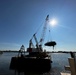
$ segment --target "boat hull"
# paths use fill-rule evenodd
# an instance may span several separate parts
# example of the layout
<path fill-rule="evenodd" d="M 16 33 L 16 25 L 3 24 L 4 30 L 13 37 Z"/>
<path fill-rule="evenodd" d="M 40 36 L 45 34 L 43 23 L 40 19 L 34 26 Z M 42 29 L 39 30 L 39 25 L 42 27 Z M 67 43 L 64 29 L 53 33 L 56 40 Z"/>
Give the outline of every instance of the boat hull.
<path fill-rule="evenodd" d="M 37 72 L 45 72 L 50 71 L 51 67 L 51 63 L 50 59 L 41 59 L 31 58 L 17 57 L 12 57 L 10 65 L 10 69 L 13 70 L 15 70 L 25 72 L 32 72 L 30 71 L 34 72 L 32 71 Z"/>

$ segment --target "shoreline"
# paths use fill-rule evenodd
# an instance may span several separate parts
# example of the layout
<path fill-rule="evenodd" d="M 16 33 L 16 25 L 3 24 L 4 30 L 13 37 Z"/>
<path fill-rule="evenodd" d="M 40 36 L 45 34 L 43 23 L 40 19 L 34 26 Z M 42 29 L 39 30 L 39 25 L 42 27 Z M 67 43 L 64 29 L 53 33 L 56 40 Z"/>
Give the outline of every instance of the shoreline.
<path fill-rule="evenodd" d="M 51 52 L 47 51 L 47 53 L 70 53 L 71 52 L 76 53 L 76 51 L 56 51 L 58 52 L 54 51 L 49 51 Z M 16 51 L 12 50 L 14 51 L 9 50 L 5 50 L 5 51 L 0 50 L 0 54 L 2 52 L 18 52 L 20 51 Z M 25 51 L 25 53 L 29 53 L 27 52 Z"/>

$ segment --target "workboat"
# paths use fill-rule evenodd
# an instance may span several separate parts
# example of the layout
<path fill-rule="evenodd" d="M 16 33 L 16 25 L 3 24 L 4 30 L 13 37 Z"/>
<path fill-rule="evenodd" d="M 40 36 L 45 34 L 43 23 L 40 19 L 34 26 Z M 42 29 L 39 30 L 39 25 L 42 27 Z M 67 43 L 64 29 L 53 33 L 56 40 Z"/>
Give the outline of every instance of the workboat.
<path fill-rule="evenodd" d="M 44 72 L 47 72 L 50 71 L 51 68 L 51 63 L 52 63 L 50 56 L 44 51 L 44 52 L 41 51 L 40 53 L 39 49 L 33 49 L 33 48 L 29 48 L 27 49 L 27 52 L 29 52 L 29 54 L 27 56 L 26 53 L 24 55 L 23 52 L 21 52 L 19 51 L 19 53 L 17 57 L 12 57 L 12 59 L 11 59 L 10 68 L 11 70 L 14 70 L 19 72 L 38 72 L 38 73 L 44 73 Z M 23 47 L 23 45 L 22 46 Z M 37 50 L 35 51 L 35 50 Z M 37 52 L 36 52 L 37 51 Z"/>
<path fill-rule="evenodd" d="M 12 57 L 10 65 L 10 69 L 13 70 L 20 72 L 31 72 L 42 73 L 50 71 L 51 67 L 51 63 L 52 63 L 51 59 L 51 55 L 50 55 L 45 51 L 43 51 L 38 48 L 27 48 L 27 52 L 25 52 L 22 50 L 19 51 L 18 56 L 14 57 Z M 24 45 L 22 45 L 21 48 L 21 50 L 23 46 L 24 48 Z M 28 53 L 28 54 L 27 55 L 27 53 Z"/>
<path fill-rule="evenodd" d="M 46 28 L 46 23 L 47 25 L 49 15 L 48 14 L 46 18 L 45 21 L 46 19 L 45 24 L 43 28 L 43 32 L 42 37 L 40 40 L 40 42 L 38 42 L 36 37 L 36 33 L 34 34 L 32 38 L 29 42 L 29 46 L 26 51 L 25 53 L 24 45 L 21 46 L 19 51 L 18 56 L 14 57 L 12 57 L 10 65 L 10 69 L 13 70 L 21 72 L 32 72 L 30 71 L 34 72 L 38 72 L 39 73 L 40 72 L 41 73 L 45 72 L 50 71 L 51 67 L 52 60 L 51 59 L 51 55 L 46 52 L 46 50 L 43 50 L 42 45 L 42 43 L 44 39 L 43 40 L 44 36 L 44 33 L 46 32 L 44 32 Z M 33 37 L 36 43 L 35 47 L 32 41 Z M 26 54 L 27 53 L 29 54 Z"/>

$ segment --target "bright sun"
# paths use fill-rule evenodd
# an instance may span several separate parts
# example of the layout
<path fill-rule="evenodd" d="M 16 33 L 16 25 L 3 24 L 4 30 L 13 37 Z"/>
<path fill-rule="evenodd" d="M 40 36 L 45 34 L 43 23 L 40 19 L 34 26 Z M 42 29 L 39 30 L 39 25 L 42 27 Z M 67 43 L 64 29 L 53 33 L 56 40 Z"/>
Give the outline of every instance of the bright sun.
<path fill-rule="evenodd" d="M 57 24 L 57 20 L 55 19 L 50 20 L 49 22 L 51 26 L 55 26 Z"/>

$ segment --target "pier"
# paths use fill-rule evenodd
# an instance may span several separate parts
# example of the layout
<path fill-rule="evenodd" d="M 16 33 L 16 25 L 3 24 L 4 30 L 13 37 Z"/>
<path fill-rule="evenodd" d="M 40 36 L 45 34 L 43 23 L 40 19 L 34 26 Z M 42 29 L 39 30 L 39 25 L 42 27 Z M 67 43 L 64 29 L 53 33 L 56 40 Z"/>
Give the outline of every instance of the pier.
<path fill-rule="evenodd" d="M 70 73 L 61 73 L 61 75 L 76 75 L 76 58 L 75 53 L 71 53 L 71 58 L 68 58 L 69 66 L 65 66 L 65 70 L 68 71 L 70 71 Z"/>

